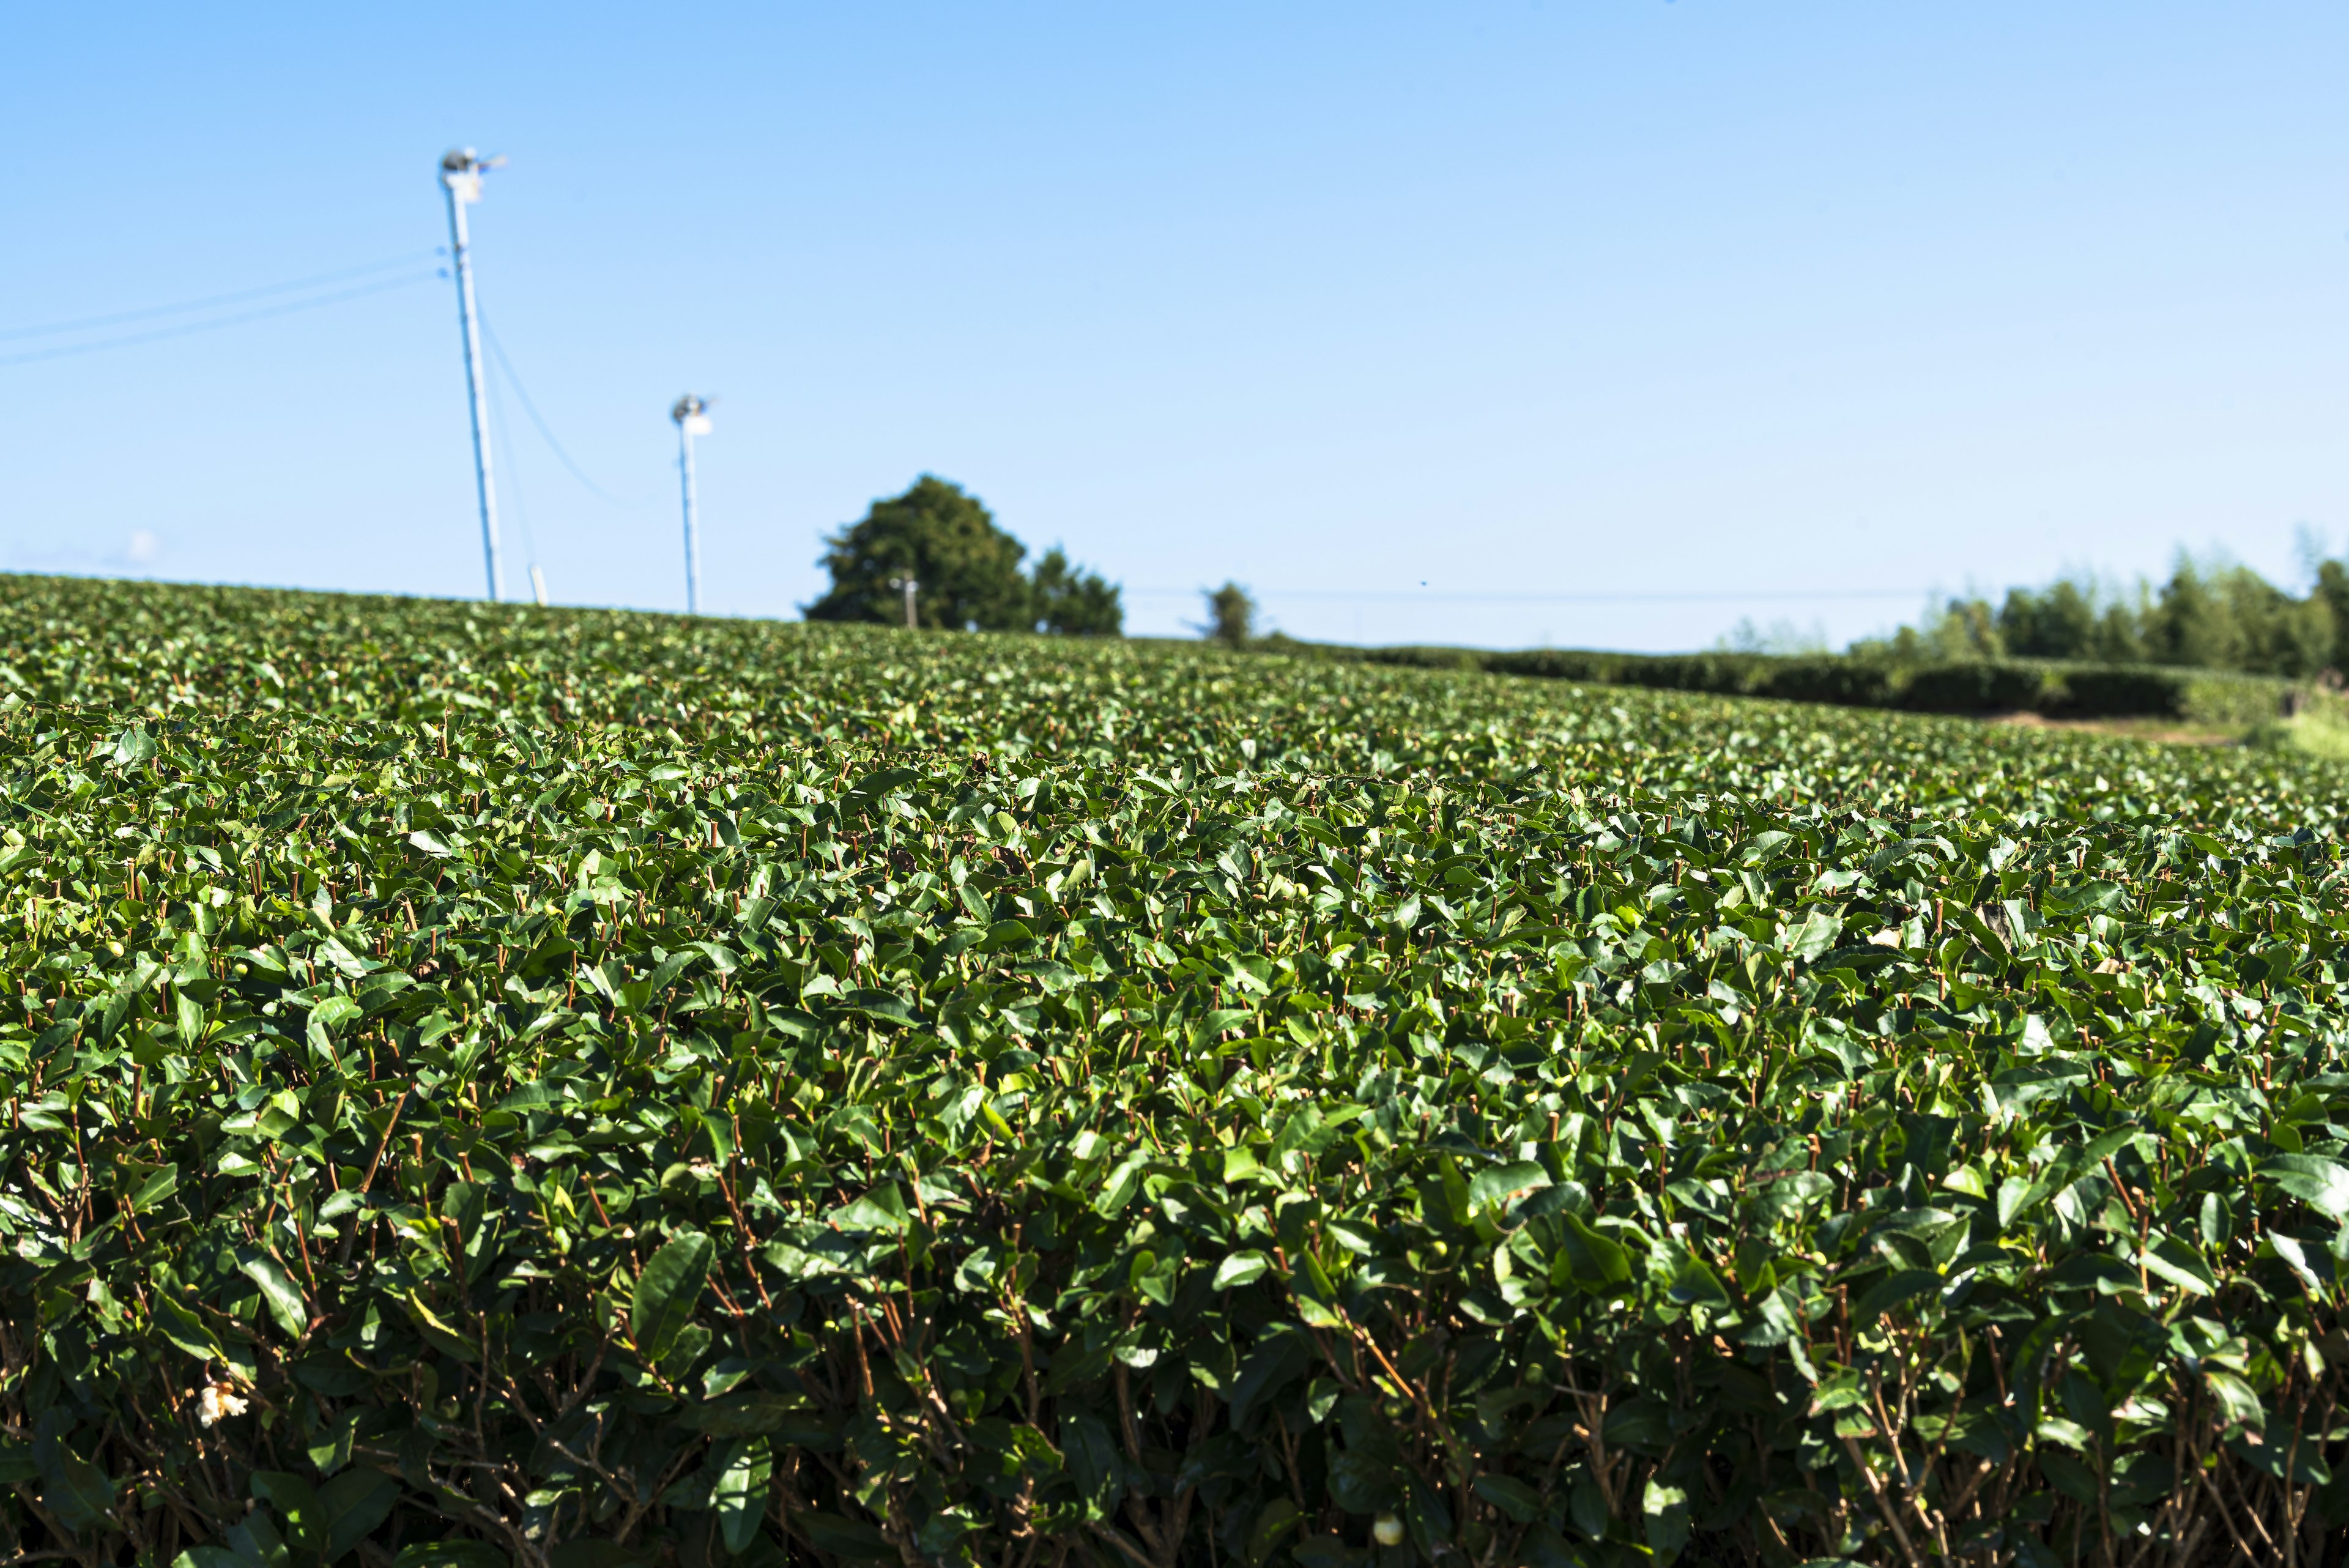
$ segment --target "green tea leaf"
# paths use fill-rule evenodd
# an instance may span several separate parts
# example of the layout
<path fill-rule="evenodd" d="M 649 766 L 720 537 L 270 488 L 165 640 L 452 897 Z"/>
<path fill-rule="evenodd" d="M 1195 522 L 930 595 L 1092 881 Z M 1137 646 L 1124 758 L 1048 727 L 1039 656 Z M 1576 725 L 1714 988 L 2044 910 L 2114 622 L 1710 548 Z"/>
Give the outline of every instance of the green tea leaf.
<path fill-rule="evenodd" d="M 652 1254 L 637 1281 L 630 1313 L 630 1334 L 643 1355 L 656 1364 L 666 1356 L 694 1311 L 715 1255 L 715 1245 L 706 1234 L 689 1234 L 675 1238 Z"/>
<path fill-rule="evenodd" d="M 237 1257 L 237 1268 L 259 1288 L 264 1306 L 281 1331 L 290 1339 L 300 1339 L 307 1330 L 310 1312 L 305 1296 L 278 1259 L 247 1247 Z"/>

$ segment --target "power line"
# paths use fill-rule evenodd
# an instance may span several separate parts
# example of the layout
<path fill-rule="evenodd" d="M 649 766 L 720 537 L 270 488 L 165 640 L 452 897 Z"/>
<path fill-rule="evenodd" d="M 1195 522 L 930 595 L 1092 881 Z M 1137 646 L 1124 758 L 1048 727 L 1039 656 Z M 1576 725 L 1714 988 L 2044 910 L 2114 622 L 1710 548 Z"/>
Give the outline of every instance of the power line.
<path fill-rule="evenodd" d="M 630 511 L 647 505 L 649 498 L 631 501 L 614 495 L 587 476 L 558 441 L 531 399 L 484 313 L 479 319 L 485 338 L 508 384 L 516 394 L 524 410 L 553 453 L 585 488 L 608 504 Z"/>
<path fill-rule="evenodd" d="M 184 314 L 320 286 L 411 265 L 430 258 L 430 252 L 413 252 L 400 256 L 294 281 L 186 301 L 40 326 L 0 330 L 0 341 L 65 334 L 165 316 Z"/>
<path fill-rule="evenodd" d="M 1254 589 L 1257 597 L 1340 601 L 1384 600 L 1459 603 L 1591 604 L 1692 602 L 1813 602 L 1831 600 L 1879 600 L 1925 597 L 1931 590 L 1919 588 L 1842 590 L 1649 591 L 1566 593 L 1508 593 L 1432 591 L 1424 589 L 1314 590 Z M 1123 592 L 1135 597 L 1197 597 L 1204 588 L 1127 587 Z"/>
<path fill-rule="evenodd" d="M 500 396 L 496 380 L 491 380 L 487 386 L 492 424 L 497 442 L 505 452 L 506 492 L 512 499 L 514 514 L 525 550 L 526 565 L 535 573 L 539 564 L 518 459 L 518 449 L 512 438 L 503 399 Z"/>
<path fill-rule="evenodd" d="M 431 280 L 437 275 L 428 272 L 406 277 L 390 279 L 317 297 L 216 318 L 81 344 L 57 347 L 0 357 L 0 367 L 43 361 L 188 336 L 278 317 L 367 296 Z"/>

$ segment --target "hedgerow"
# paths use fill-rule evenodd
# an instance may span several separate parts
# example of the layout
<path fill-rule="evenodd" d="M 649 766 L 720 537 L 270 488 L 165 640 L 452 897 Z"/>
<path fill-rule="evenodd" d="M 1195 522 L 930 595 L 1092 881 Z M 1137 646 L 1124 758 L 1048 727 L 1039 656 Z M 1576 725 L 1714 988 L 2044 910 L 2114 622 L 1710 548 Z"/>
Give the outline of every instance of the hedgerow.
<path fill-rule="evenodd" d="M 1487 650 L 1438 647 L 1350 648 L 1272 639 L 1286 649 L 1327 658 L 1415 668 L 1479 670 L 1494 674 L 1910 711 L 1977 714 L 2022 711 L 2055 718 L 2166 717 L 2240 731 L 2317 701 L 2330 706 L 2331 683 L 2294 682 L 2276 676 L 2195 667 L 2006 657 L 1901 659 L 1879 648 L 1853 652 L 1785 655 L 1723 651 L 1661 655 L 1574 649 Z"/>
<path fill-rule="evenodd" d="M 374 1564 L 1378 1568 L 1526 1564 L 2335 1562 L 2349 1527 L 2340 1259 L 2349 1256 L 2338 773 L 2325 764 L 1871 713 L 1167 648 L 20 579 L 0 580 L 0 946 L 14 1002 L 0 1016 L 0 1524 L 9 1557 L 243 1568 Z"/>

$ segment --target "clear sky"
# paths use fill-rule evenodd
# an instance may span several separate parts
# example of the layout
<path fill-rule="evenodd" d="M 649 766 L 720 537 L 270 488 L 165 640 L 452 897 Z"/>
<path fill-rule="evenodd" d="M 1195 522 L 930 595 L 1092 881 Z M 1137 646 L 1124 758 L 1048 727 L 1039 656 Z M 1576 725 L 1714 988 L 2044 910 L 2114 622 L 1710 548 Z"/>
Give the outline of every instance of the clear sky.
<path fill-rule="evenodd" d="M 1174 633 L 1225 576 L 1253 585 L 1280 627 L 1309 638 L 1663 648 L 1707 645 L 1743 616 L 1857 636 L 1915 614 L 1927 590 L 2040 580 L 2071 565 L 2158 573 L 2181 544 L 2298 580 L 2297 534 L 2349 539 L 2348 8 L 2328 5 L 1585 3 L 946 6 L 845 5 L 14 6 L 0 24 L 0 122 L 11 146 L 0 284 L 0 566 L 451 595 L 481 589 L 453 286 L 432 274 L 446 229 L 434 164 L 452 143 L 511 155 L 473 214 L 483 310 L 541 415 L 609 502 L 574 481 L 502 390 L 511 591 L 534 556 L 560 602 L 682 606 L 670 401 L 688 389 L 718 398 L 700 452 L 708 608 L 787 617 L 820 589 L 819 537 L 927 470 L 966 483 L 1034 549 L 1057 542 L 1127 587 L 1130 630 Z M 350 272 L 334 284 L 55 335 L 24 330 Z M 380 284 L 381 291 L 177 337 L 36 359 L 25 356 L 271 309 Z"/>

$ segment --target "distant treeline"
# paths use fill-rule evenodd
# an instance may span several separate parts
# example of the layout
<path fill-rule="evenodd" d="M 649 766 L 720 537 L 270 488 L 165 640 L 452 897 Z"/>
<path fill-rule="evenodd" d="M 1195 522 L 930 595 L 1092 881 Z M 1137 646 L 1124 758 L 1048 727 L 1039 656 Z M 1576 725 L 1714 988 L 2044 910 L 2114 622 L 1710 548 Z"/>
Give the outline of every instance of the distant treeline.
<path fill-rule="evenodd" d="M 2349 567 L 2335 559 L 2321 563 L 2309 596 L 2298 598 L 2242 565 L 2202 566 L 2184 557 L 2158 590 L 2140 581 L 2134 589 L 2115 591 L 2086 576 L 2069 576 L 2042 588 L 2013 587 L 1995 609 L 1985 597 L 1952 597 L 1917 626 L 1902 627 L 1889 638 L 1854 643 L 1854 656 L 1884 658 L 1897 664 L 2015 658 L 2187 667 L 2306 679 L 2326 670 L 2349 670 Z"/>
<path fill-rule="evenodd" d="M 2238 564 L 2200 564 L 2183 556 L 2164 584 L 2116 593 L 2087 576 L 2069 576 L 2042 588 L 2012 588 L 1997 607 L 1981 597 L 1951 597 L 1914 626 L 1830 653 L 1820 639 L 1762 637 L 1748 624 L 1711 651 L 1656 655 L 1588 649 L 1492 650 L 1423 646 L 1365 648 L 1305 642 L 1278 634 L 1226 636 L 1237 645 L 1304 657 L 1946 714 L 2031 711 L 2051 718 L 2166 717 L 2201 726 L 2248 731 L 2310 712 L 2349 729 L 2340 671 L 2349 669 L 2349 565 L 2323 560 L 2307 597 L 2296 597 Z"/>
<path fill-rule="evenodd" d="M 1945 713 L 2032 711 L 2052 718 L 2162 717 L 2229 727 L 2256 724 L 2292 707 L 2289 680 L 2268 675 L 2159 665 L 1984 657 L 1895 659 L 1881 651 L 1786 656 L 1733 651 L 1655 655 L 1565 649 L 1503 651 L 1413 646 L 1364 649 L 1307 643 L 1274 636 L 1253 645 L 1265 650 L 1353 661 L 1833 704 Z"/>

